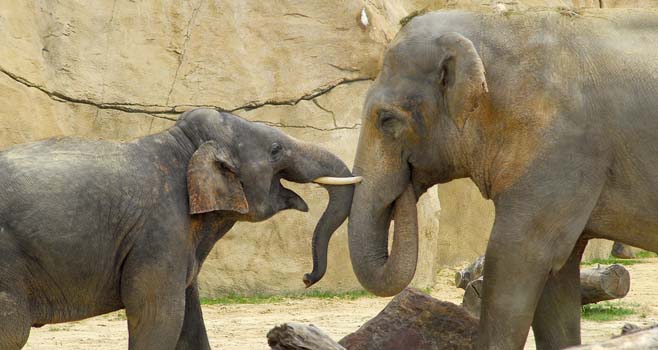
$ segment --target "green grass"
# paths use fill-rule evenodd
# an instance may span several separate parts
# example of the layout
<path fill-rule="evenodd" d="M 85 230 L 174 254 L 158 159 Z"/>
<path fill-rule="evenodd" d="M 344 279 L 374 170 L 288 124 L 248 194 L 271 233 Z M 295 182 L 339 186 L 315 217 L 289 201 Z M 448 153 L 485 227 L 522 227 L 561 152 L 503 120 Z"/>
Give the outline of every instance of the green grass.
<path fill-rule="evenodd" d="M 621 259 L 613 257 L 610 257 L 606 259 L 594 259 L 587 261 L 582 261 L 581 264 L 585 266 L 592 265 L 598 265 L 596 264 L 605 265 L 610 265 L 614 264 L 627 265 L 625 266 L 641 263 L 645 263 L 647 262 L 635 259 Z"/>
<path fill-rule="evenodd" d="M 424 14 L 430 11 L 426 8 L 422 9 L 413 11 L 399 21 L 401 28 L 403 27 L 410 22 L 413 18 Z"/>
<path fill-rule="evenodd" d="M 114 313 L 107 314 L 106 316 L 109 321 L 123 321 L 127 320 L 126 313 L 125 315 L 125 310 L 119 310 L 118 312 Z"/>
<path fill-rule="evenodd" d="M 365 297 L 373 297 L 373 295 L 365 291 L 361 290 L 337 293 L 315 290 L 302 293 L 275 295 L 246 295 L 231 294 L 215 298 L 201 298 L 201 305 L 222 305 L 245 304 L 264 304 L 284 302 L 288 300 L 298 300 L 307 298 L 328 299 L 353 300 Z"/>
<path fill-rule="evenodd" d="M 645 251 L 641 251 L 636 254 L 635 253 L 635 258 L 640 259 L 650 258 L 654 258 L 658 257 L 658 254 L 653 252 Z"/>
<path fill-rule="evenodd" d="M 636 313 L 635 304 L 629 304 L 625 303 L 604 301 L 596 304 L 590 304 L 582 306 L 582 318 L 586 320 L 601 322 L 619 320 Z"/>
<path fill-rule="evenodd" d="M 657 253 L 646 251 L 640 251 L 636 253 L 634 258 L 630 259 L 621 259 L 610 256 L 605 259 L 594 259 L 587 261 L 582 261 L 581 264 L 585 266 L 590 265 L 597 265 L 595 264 L 605 265 L 618 264 L 627 266 L 642 263 L 647 263 L 647 261 L 643 261 L 642 259 L 656 258 L 658 255 Z"/>

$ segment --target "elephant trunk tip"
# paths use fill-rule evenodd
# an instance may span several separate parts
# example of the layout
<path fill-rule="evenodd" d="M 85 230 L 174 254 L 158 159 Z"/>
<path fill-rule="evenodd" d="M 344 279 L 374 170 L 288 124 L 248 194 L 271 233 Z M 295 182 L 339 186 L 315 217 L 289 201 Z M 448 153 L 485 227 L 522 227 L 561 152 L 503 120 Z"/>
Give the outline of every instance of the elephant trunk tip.
<path fill-rule="evenodd" d="M 305 288 L 308 288 L 312 286 L 319 281 L 322 277 L 323 276 L 316 276 L 316 275 L 313 271 L 312 273 L 308 273 L 304 274 L 303 279 L 304 285 L 305 283 Z"/>

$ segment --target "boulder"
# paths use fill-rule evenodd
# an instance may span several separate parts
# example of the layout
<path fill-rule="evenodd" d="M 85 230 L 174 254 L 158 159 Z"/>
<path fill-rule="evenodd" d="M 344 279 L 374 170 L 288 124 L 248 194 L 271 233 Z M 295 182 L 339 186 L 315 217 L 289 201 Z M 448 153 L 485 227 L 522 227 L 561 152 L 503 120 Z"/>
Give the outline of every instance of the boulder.
<path fill-rule="evenodd" d="M 433 350 L 446 349 L 474 349 L 477 338 L 478 320 L 470 315 L 460 306 L 447 302 L 441 301 L 412 288 L 408 288 L 399 294 L 376 316 L 363 325 L 355 332 L 342 339 L 338 342 L 348 350 L 366 350 L 429 349 Z"/>

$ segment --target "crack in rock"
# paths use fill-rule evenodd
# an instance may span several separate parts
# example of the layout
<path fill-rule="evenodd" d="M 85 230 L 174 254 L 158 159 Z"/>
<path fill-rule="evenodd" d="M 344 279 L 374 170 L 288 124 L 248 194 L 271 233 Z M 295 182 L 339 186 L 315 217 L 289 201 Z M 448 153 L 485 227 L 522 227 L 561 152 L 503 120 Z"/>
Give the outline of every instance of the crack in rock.
<path fill-rule="evenodd" d="M 169 104 L 170 99 L 174 89 L 176 82 L 178 78 L 179 72 L 184 62 L 188 44 L 190 40 L 191 36 L 190 30 L 192 25 L 195 21 L 198 13 L 202 5 L 203 0 L 199 0 L 197 8 L 194 8 L 190 19 L 187 25 L 186 32 L 184 37 L 184 41 L 182 46 L 181 53 L 179 58 L 180 60 L 175 72 L 174 77 L 169 90 L 166 101 L 166 104 Z"/>
<path fill-rule="evenodd" d="M 338 127 L 335 114 L 334 112 L 328 109 L 323 106 L 315 99 L 313 99 L 312 102 L 320 109 L 328 113 L 332 116 L 332 119 L 334 127 Z"/>
<path fill-rule="evenodd" d="M 248 111 L 260 108 L 266 106 L 295 105 L 302 101 L 307 100 L 314 102 L 321 109 L 327 110 L 317 104 L 314 99 L 329 92 L 338 86 L 351 83 L 365 81 L 371 81 L 373 78 L 366 77 L 362 77 L 351 79 L 344 78 L 334 83 L 317 88 L 297 99 L 283 100 L 269 100 L 262 102 L 250 102 L 246 104 L 232 109 L 228 109 L 220 106 L 208 105 L 182 105 L 166 106 L 154 104 L 142 104 L 126 102 L 125 103 L 115 102 L 96 102 L 91 100 L 72 97 L 57 91 L 52 91 L 27 79 L 10 72 L 0 66 L 0 71 L 12 80 L 26 87 L 36 89 L 43 93 L 51 99 L 57 102 L 79 104 L 91 106 L 99 109 L 114 110 L 129 113 L 133 113 L 146 114 L 155 118 L 176 121 L 179 115 L 186 110 L 193 108 L 211 108 L 219 111 L 232 113 L 242 111 Z M 327 131 L 349 129 L 355 129 L 359 127 L 359 123 L 349 126 L 337 126 L 334 118 L 334 128 L 323 128 L 310 125 L 289 125 L 289 124 L 255 120 L 255 121 L 272 126 L 284 128 L 307 128 L 322 131 Z M 333 115 L 334 112 L 327 111 Z"/>
<path fill-rule="evenodd" d="M 274 122 L 259 120 L 250 120 L 253 122 L 261 123 L 270 126 L 278 127 L 283 128 L 294 128 L 307 129 L 311 129 L 319 131 L 324 131 L 347 130 L 351 130 L 358 129 L 361 124 L 357 123 L 350 126 L 338 126 L 331 128 L 323 128 L 310 125 L 289 125 L 284 123 L 278 122 Z"/>
<path fill-rule="evenodd" d="M 278 100 L 267 100 L 263 102 L 251 102 L 228 111 L 233 112 L 243 110 L 248 111 L 268 105 L 295 105 L 304 100 L 312 100 L 329 92 L 340 85 L 364 81 L 372 81 L 373 79 L 369 77 L 361 77 L 350 79 L 344 78 L 333 84 L 317 88 L 297 99 L 277 101 Z"/>

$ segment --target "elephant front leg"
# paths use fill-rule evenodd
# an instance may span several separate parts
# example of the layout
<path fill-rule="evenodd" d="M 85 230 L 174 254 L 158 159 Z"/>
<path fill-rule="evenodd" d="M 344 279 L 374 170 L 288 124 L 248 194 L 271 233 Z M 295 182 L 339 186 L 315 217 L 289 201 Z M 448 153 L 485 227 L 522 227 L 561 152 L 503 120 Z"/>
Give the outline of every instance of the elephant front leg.
<path fill-rule="evenodd" d="M 567 262 L 558 273 L 548 279 L 536 309 L 532 325 L 535 337 L 536 346 L 538 350 L 561 349 L 580 344 L 580 326 L 581 304 L 580 277 L 580 260 L 587 244 L 587 240 L 579 240 L 572 252 Z"/>
<path fill-rule="evenodd" d="M 129 350 L 174 350 L 183 326 L 185 308 L 185 278 L 184 273 L 175 273 L 176 269 L 165 262 L 161 265 L 140 266 L 135 270 L 128 262 L 122 280 L 122 299 L 126 308 L 126 315 L 128 320 L 129 340 Z"/>
<path fill-rule="evenodd" d="M 496 219 L 487 249 L 484 274 L 485 278 L 480 326 L 479 349 L 521 350 L 524 346 L 535 311 L 547 280 L 558 275 L 567 262 L 588 221 L 602 187 L 602 182 L 583 183 L 580 177 L 570 179 L 565 176 L 556 176 L 557 181 L 546 184 L 535 183 L 519 186 L 519 190 L 511 190 L 496 199 Z M 564 334 L 577 339 L 580 326 L 570 317 L 566 317 L 568 324 L 551 327 L 569 327 Z M 540 338 L 549 337 L 554 330 L 546 328 L 540 331 Z M 556 298 L 568 294 L 557 293 Z M 566 276 L 574 273 L 565 271 Z M 575 312 L 572 307 L 569 312 Z"/>
<path fill-rule="evenodd" d="M 186 289 L 185 308 L 185 316 L 183 326 L 176 348 L 176 350 L 209 350 L 210 347 L 204 322 L 201 308 L 197 285 L 196 281 Z"/>

